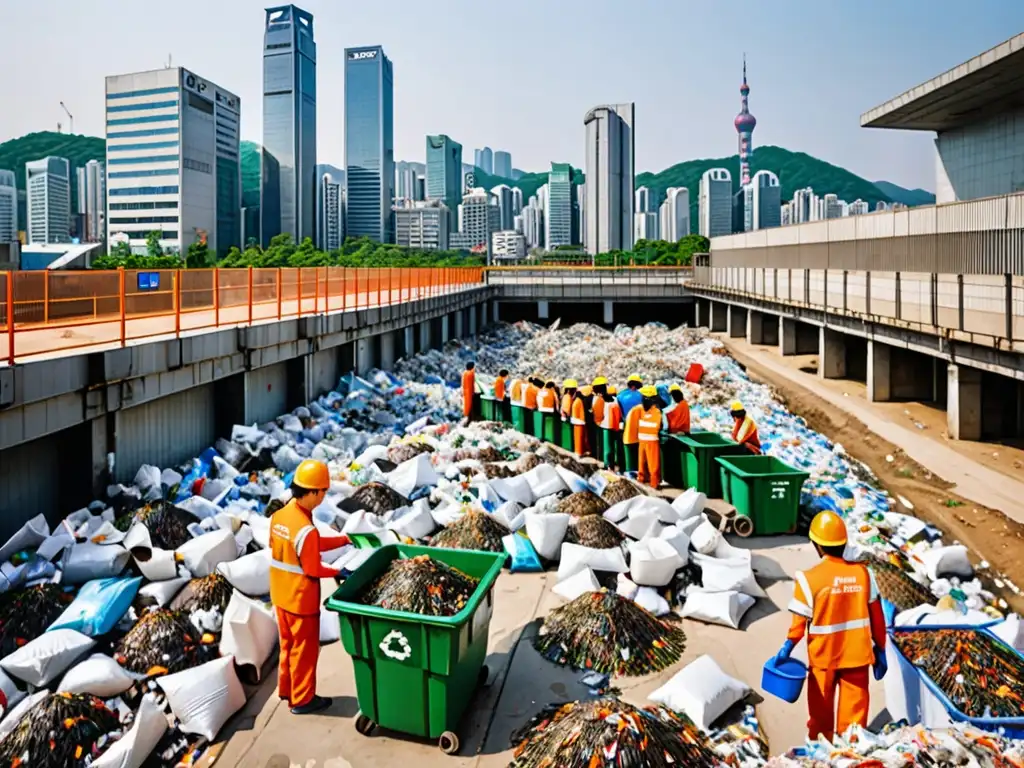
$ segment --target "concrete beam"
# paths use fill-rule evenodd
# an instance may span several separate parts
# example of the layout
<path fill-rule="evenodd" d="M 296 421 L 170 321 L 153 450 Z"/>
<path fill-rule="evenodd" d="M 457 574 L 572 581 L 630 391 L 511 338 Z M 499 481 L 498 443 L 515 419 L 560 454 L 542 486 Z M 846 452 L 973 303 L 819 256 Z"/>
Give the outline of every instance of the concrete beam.
<path fill-rule="evenodd" d="M 980 440 L 982 436 L 982 371 L 952 363 L 947 366 L 948 385 L 947 396 L 947 432 L 950 438 L 958 440 Z"/>
<path fill-rule="evenodd" d="M 869 340 L 867 352 L 867 399 L 872 402 L 883 402 L 891 399 L 891 364 L 892 348 L 883 343 Z"/>
<path fill-rule="evenodd" d="M 846 353 L 846 343 L 843 334 L 823 327 L 820 329 L 819 344 L 819 356 L 818 375 L 823 378 L 845 378 L 847 374 Z"/>

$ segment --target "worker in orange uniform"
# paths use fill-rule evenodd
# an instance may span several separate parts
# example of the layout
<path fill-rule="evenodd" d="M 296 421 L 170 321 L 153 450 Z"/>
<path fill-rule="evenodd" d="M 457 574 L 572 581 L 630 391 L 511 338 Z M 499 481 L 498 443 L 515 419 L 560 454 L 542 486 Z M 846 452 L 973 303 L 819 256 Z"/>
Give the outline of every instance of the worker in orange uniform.
<path fill-rule="evenodd" d="M 742 403 L 737 400 L 731 404 L 730 413 L 734 421 L 734 427 L 732 431 L 732 439 L 743 446 L 754 455 L 761 455 L 761 445 L 759 439 L 757 426 L 753 419 L 747 413 Z"/>
<path fill-rule="evenodd" d="M 320 578 L 336 578 L 341 572 L 320 562 L 321 552 L 332 550 L 350 543 L 346 535 L 323 536 L 313 524 L 312 513 L 323 501 L 330 484 L 329 470 L 323 462 L 304 459 L 295 471 L 291 487 L 292 499 L 272 515 L 270 522 L 270 598 L 276 610 L 280 641 L 278 692 L 280 698 L 289 701 L 292 714 L 309 714 L 329 707 L 332 699 L 316 695 L 316 674 L 319 651 L 321 594 Z"/>
<path fill-rule="evenodd" d="M 566 378 L 563 382 L 559 407 L 560 423 L 560 434 L 557 443 L 567 450 L 572 450 L 573 436 L 573 431 L 570 420 L 571 416 L 572 403 L 578 391 L 578 382 L 571 378 Z"/>
<path fill-rule="evenodd" d="M 471 361 L 466 363 L 465 369 L 462 375 L 462 379 L 463 411 L 465 419 L 468 421 L 472 420 L 474 401 L 474 396 L 476 392 L 475 363 Z"/>
<path fill-rule="evenodd" d="M 873 575 L 865 564 L 846 561 L 843 557 L 847 541 L 846 525 L 840 516 L 830 511 L 822 511 L 811 522 L 809 535 L 822 561 L 806 572 L 796 571 L 793 598 L 788 607 L 794 615 L 786 641 L 775 659 L 784 660 L 790 656 L 796 644 L 807 634 L 809 738 L 816 739 L 820 734 L 831 741 L 835 733 L 842 733 L 853 723 L 866 728 L 869 711 L 869 666 L 876 680 L 882 680 L 887 669 L 885 653 L 886 627 L 879 591 Z"/>
<path fill-rule="evenodd" d="M 599 376 L 593 380 L 591 386 L 593 394 L 591 403 L 588 433 L 592 450 L 597 452 L 601 444 L 599 426 L 603 418 L 605 402 L 604 398 L 608 384 L 607 377 Z"/>
<path fill-rule="evenodd" d="M 597 423 L 601 448 L 601 457 L 606 467 L 619 467 L 621 460 L 619 456 L 621 443 L 621 408 L 616 398 L 616 388 L 612 385 L 607 385 L 603 398 L 603 407 L 600 419 Z M 595 419 L 597 412 L 595 395 Z"/>
<path fill-rule="evenodd" d="M 537 408 L 534 419 L 535 436 L 550 442 L 557 442 L 557 414 L 558 394 L 556 390 L 554 381 L 548 380 L 537 396 Z"/>
<path fill-rule="evenodd" d="M 618 393 L 617 398 L 621 411 L 624 424 L 622 439 L 623 448 L 624 468 L 627 473 L 637 471 L 638 467 L 639 439 L 636 429 L 637 419 L 630 420 L 629 415 L 641 405 L 642 397 L 640 390 L 642 386 L 642 380 L 638 373 L 628 376 L 626 389 Z"/>
<path fill-rule="evenodd" d="M 660 401 L 655 386 L 648 385 L 641 388 L 640 393 L 642 397 L 641 404 L 631 410 L 626 420 L 626 431 L 635 430 L 638 447 L 638 473 L 637 478 L 640 483 L 648 483 L 651 487 L 656 489 L 660 486 L 661 474 L 660 432 L 662 424 L 662 414 L 656 403 Z"/>
<path fill-rule="evenodd" d="M 524 399 L 524 403 L 526 422 L 526 433 L 534 435 L 534 413 L 537 408 L 537 399 L 539 393 L 543 387 L 543 382 L 539 375 L 536 374 L 529 378 L 525 390 Z M 534 436 L 540 437 L 538 434 Z"/>
<path fill-rule="evenodd" d="M 588 416 L 590 409 L 590 403 L 593 396 L 591 387 L 583 386 L 577 393 L 572 401 L 570 419 L 573 431 L 573 439 L 574 451 L 579 458 L 590 455 L 590 450 L 588 430 Z"/>
<path fill-rule="evenodd" d="M 662 430 L 670 434 L 690 434 L 690 409 L 679 384 L 672 384 L 669 388 L 669 395 L 672 402 L 662 410 L 663 420 Z"/>
<path fill-rule="evenodd" d="M 494 386 L 494 397 L 497 405 L 499 418 L 504 421 L 510 421 L 511 413 L 509 409 L 509 394 L 508 389 L 509 371 L 506 369 L 500 369 L 498 376 L 495 381 Z"/>
<path fill-rule="evenodd" d="M 527 418 L 524 407 L 525 393 L 527 382 L 525 378 L 518 378 L 513 380 L 510 389 L 511 420 L 514 428 L 519 431 L 525 433 L 527 428 L 526 423 Z"/>

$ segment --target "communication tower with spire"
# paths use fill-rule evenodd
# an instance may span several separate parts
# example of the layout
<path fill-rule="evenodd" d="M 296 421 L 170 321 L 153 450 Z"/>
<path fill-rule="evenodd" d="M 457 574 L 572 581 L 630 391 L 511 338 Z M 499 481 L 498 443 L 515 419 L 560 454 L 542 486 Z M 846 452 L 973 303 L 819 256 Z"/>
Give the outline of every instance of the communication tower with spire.
<path fill-rule="evenodd" d="M 750 88 L 747 81 L 745 53 L 743 59 L 743 80 L 740 88 L 741 100 L 741 110 L 734 120 L 734 125 L 738 135 L 738 150 L 740 169 L 740 185 L 747 185 L 750 181 L 750 156 L 753 150 L 752 143 L 752 135 L 756 125 L 756 118 L 749 112 L 748 99 Z"/>

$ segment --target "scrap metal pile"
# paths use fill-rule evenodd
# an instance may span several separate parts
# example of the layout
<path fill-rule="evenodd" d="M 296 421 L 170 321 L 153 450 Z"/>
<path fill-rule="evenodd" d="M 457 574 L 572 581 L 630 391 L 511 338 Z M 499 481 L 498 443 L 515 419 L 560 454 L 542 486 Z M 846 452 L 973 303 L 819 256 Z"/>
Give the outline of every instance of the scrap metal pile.
<path fill-rule="evenodd" d="M 275 613 L 268 607 L 270 514 L 288 500 L 291 475 L 305 457 L 327 462 L 333 483 L 313 520 L 319 529 L 401 542 L 508 551 L 512 573 L 556 569 L 554 590 L 567 604 L 550 615 L 541 647 L 563 664 L 632 675 L 672 665 L 682 653 L 683 633 L 667 614 L 738 628 L 753 602 L 764 597 L 747 551 L 732 547 L 705 516 L 703 495 L 689 490 L 670 504 L 590 461 L 580 461 L 499 423 L 461 425 L 461 393 L 454 384 L 468 359 L 478 361 L 481 382 L 501 368 L 559 378 L 604 375 L 619 384 L 634 371 L 662 386 L 681 379 L 693 362 L 704 367 L 703 379 L 686 387 L 694 426 L 724 432 L 730 427 L 723 403 L 738 397 L 757 418 L 765 451 L 810 473 L 803 500 L 807 510 L 835 509 L 846 517 L 853 537 L 849 554 L 872 562 L 881 592 L 916 624 L 998 619 L 999 603 L 975 578 L 965 547 L 943 544 L 940 532 L 904 512 L 841 447 L 815 433 L 745 374 L 714 339 L 657 324 L 608 332 L 590 325 L 551 330 L 519 323 L 499 326 L 473 343 L 462 342 L 400 362 L 396 374 L 380 371 L 342 377 L 335 390 L 266 424 L 240 425 L 184 466 L 139 468 L 132 481 L 111 485 L 105 496 L 52 526 L 42 514 L 26 522 L 0 549 L 0 689 L 7 702 L 0 712 L 0 764 L 50 765 L 34 756 L 62 706 L 83 707 L 75 749 L 55 752 L 56 760 L 163 765 L 192 762 L 246 700 L 236 669 L 262 670 L 274 653 Z M 713 765 L 696 727 L 665 709 L 642 711 L 610 699 L 598 710 L 593 702 L 550 715 L 547 727 L 524 735 L 518 765 L 593 765 Z M 388 587 L 381 578 L 368 602 L 448 616 L 472 593 L 474 582 L 430 559 Z M 756 728 L 734 732 L 732 757 L 713 747 L 728 765 L 754 765 Z M 373 551 L 349 545 L 322 555 L 329 564 L 353 572 Z M 993 693 L 989 683 L 967 677 L 968 694 Z M 633 750 L 643 743 L 657 746 L 640 760 Z"/>

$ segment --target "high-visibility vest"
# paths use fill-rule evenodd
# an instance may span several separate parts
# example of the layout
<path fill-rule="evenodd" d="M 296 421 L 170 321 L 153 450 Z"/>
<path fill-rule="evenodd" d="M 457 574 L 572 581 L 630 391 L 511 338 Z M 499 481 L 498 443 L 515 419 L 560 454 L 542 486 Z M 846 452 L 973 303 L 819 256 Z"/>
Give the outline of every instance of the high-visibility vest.
<path fill-rule="evenodd" d="M 537 410 L 546 413 L 552 413 L 555 411 L 556 397 L 554 390 L 550 389 L 543 389 L 538 394 L 536 400 Z"/>
<path fill-rule="evenodd" d="M 573 396 L 568 392 L 562 395 L 560 407 L 560 413 L 564 421 L 567 420 L 570 416 L 573 400 Z"/>
<path fill-rule="evenodd" d="M 524 395 L 524 391 L 526 384 L 523 380 L 517 379 L 512 382 L 510 399 L 512 405 L 519 406 L 523 406 Z"/>
<path fill-rule="evenodd" d="M 271 558 L 270 577 L 270 595 L 272 603 L 286 611 L 299 615 L 317 615 L 320 611 L 320 579 L 306 575 L 301 567 L 300 554 L 309 535 L 315 531 L 311 518 L 293 499 L 271 516 L 269 544 Z"/>
<path fill-rule="evenodd" d="M 635 444 L 639 442 L 639 422 L 642 409 L 638 407 L 634 407 L 626 414 L 623 432 L 623 443 L 627 445 Z M 620 408 L 623 408 L 620 402 Z"/>
<path fill-rule="evenodd" d="M 621 428 L 621 408 L 616 400 L 604 403 L 604 409 L 601 420 L 597 424 L 602 428 L 617 431 Z"/>
<path fill-rule="evenodd" d="M 797 571 L 795 575 L 794 596 L 788 607 L 791 612 L 807 619 L 808 659 L 811 667 L 822 669 L 842 669 L 862 667 L 873 663 L 874 657 L 869 604 L 879 598 L 879 592 L 873 576 L 864 564 L 847 562 L 841 558 L 826 555 L 817 565 L 806 571 Z"/>
<path fill-rule="evenodd" d="M 574 426 L 586 426 L 586 409 L 582 398 L 577 398 L 573 400 L 571 407 L 571 424 Z"/>
<path fill-rule="evenodd" d="M 505 400 L 507 377 L 499 377 L 495 379 L 494 390 L 494 395 L 496 400 Z"/>
<path fill-rule="evenodd" d="M 600 427 L 604 417 L 606 403 L 605 402 L 600 394 L 595 394 L 593 398 L 591 410 L 592 410 L 594 423 Z"/>
<path fill-rule="evenodd" d="M 761 447 L 756 424 L 750 416 L 746 415 L 742 421 L 737 420 L 732 431 L 732 439 L 738 443 L 745 445 L 754 453 L 761 454 Z"/>
<path fill-rule="evenodd" d="M 525 390 L 524 401 L 524 406 L 529 409 L 534 410 L 537 408 L 537 401 L 540 390 L 535 384 L 528 383 Z"/>
<path fill-rule="evenodd" d="M 638 438 L 640 442 L 658 442 L 660 439 L 660 432 L 662 424 L 662 415 L 660 409 L 655 406 L 651 406 L 649 410 L 643 411 L 642 408 L 633 409 L 640 414 L 638 422 Z"/>
<path fill-rule="evenodd" d="M 684 400 L 677 403 L 674 401 L 662 411 L 663 417 L 663 429 L 671 434 L 690 432 L 690 410 L 687 402 Z"/>
<path fill-rule="evenodd" d="M 472 398 L 475 391 L 475 370 L 467 370 L 463 372 L 461 381 L 463 394 L 466 398 Z"/>

